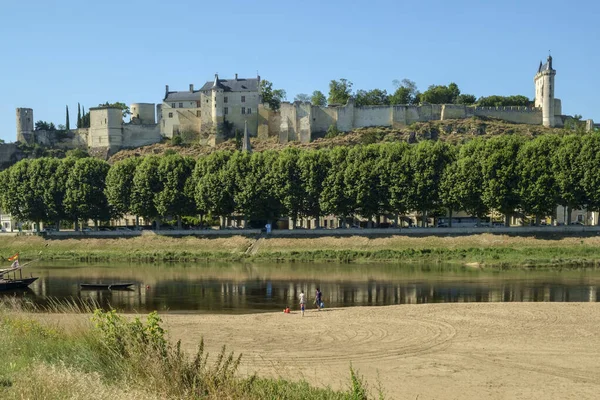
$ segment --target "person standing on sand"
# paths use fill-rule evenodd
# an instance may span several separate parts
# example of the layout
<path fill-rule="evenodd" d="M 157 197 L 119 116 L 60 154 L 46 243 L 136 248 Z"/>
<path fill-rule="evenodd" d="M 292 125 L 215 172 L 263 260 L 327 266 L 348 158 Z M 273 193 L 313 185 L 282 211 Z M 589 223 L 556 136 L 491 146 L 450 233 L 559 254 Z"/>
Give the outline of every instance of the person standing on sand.
<path fill-rule="evenodd" d="M 315 301 L 317 308 L 320 312 L 322 300 L 322 293 L 318 287 L 316 290 Z"/>
<path fill-rule="evenodd" d="M 300 298 L 300 301 L 301 315 L 304 316 L 305 308 L 305 295 L 302 290 L 301 290 L 299 298 Z"/>

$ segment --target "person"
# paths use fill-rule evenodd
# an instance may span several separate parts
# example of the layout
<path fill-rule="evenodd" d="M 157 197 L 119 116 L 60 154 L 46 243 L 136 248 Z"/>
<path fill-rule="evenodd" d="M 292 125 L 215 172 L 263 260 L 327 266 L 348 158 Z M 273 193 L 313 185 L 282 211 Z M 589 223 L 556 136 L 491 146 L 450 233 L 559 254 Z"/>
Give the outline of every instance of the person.
<path fill-rule="evenodd" d="M 300 303 L 301 315 L 304 316 L 305 308 L 305 295 L 301 289 L 300 296 Z"/>
<path fill-rule="evenodd" d="M 315 301 L 317 308 L 320 312 L 322 300 L 322 293 L 318 287 L 316 290 Z"/>

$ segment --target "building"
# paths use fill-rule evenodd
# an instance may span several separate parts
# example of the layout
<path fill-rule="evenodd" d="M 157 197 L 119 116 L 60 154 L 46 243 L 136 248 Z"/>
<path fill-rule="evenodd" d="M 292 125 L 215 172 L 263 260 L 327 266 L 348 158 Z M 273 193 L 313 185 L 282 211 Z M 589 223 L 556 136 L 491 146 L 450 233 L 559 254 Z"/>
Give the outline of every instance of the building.
<path fill-rule="evenodd" d="M 258 131 L 258 111 L 260 100 L 259 92 L 260 76 L 256 78 L 239 78 L 237 73 L 233 79 L 220 79 L 216 73 L 213 81 L 208 81 L 198 90 L 194 90 L 194 85 L 190 83 L 188 91 L 169 91 L 169 85 L 166 86 L 165 95 L 162 104 L 159 108 L 159 122 L 161 134 L 166 137 L 171 138 L 178 135 L 198 135 L 201 143 L 215 144 L 234 136 L 236 130 L 243 131 L 246 123 L 250 136 L 256 136 Z"/>

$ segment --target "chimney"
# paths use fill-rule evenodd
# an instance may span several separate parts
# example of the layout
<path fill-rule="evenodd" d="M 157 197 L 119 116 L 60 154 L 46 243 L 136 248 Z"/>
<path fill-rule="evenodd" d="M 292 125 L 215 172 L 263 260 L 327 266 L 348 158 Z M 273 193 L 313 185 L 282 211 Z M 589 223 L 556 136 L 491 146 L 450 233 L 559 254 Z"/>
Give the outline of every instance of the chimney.
<path fill-rule="evenodd" d="M 235 81 L 239 80 L 238 79 L 238 75 L 239 74 L 235 73 Z"/>
<path fill-rule="evenodd" d="M 194 86 L 195 85 L 191 84 L 189 86 L 189 91 L 192 92 L 194 91 Z"/>
<path fill-rule="evenodd" d="M 169 85 L 165 85 L 165 99 L 168 95 L 169 91 Z"/>

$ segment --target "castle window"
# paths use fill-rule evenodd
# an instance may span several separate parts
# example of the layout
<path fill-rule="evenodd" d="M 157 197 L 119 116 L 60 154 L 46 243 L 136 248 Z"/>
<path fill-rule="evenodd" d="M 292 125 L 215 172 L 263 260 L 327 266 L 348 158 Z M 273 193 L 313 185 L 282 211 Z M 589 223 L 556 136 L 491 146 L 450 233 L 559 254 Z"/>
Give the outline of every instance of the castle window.
<path fill-rule="evenodd" d="M 251 108 L 247 108 L 247 114 L 251 114 Z"/>
<path fill-rule="evenodd" d="M 179 108 L 183 108 L 183 103 L 179 103 Z"/>
<path fill-rule="evenodd" d="M 241 102 L 245 102 L 245 96 L 241 96 Z"/>
<path fill-rule="evenodd" d="M 199 109 L 197 112 L 197 117 L 201 117 L 201 112 Z"/>
<path fill-rule="evenodd" d="M 173 113 L 171 111 L 168 115 L 169 118 L 172 118 L 173 117 Z"/>
<path fill-rule="evenodd" d="M 228 103 L 228 98 L 226 95 L 224 98 L 224 103 Z"/>
<path fill-rule="evenodd" d="M 176 108 L 176 104 L 175 103 L 171 103 L 171 107 L 174 108 Z"/>
<path fill-rule="evenodd" d="M 241 114 L 245 114 L 246 112 L 244 111 L 246 111 L 245 107 L 242 107 L 241 110 Z"/>
<path fill-rule="evenodd" d="M 228 115 L 228 109 L 226 106 L 224 109 L 224 115 Z"/>
<path fill-rule="evenodd" d="M 196 107 L 199 108 L 201 107 L 201 102 L 199 101 L 196 102 Z"/>

